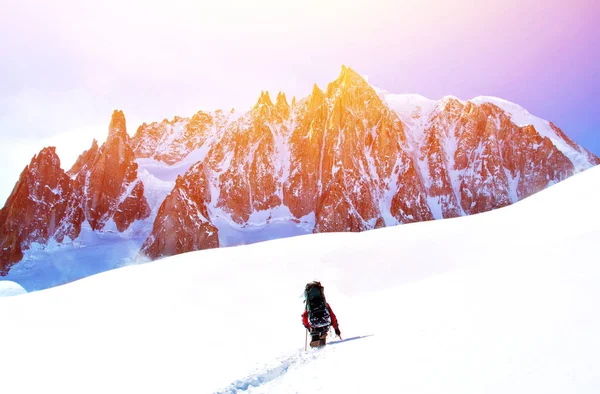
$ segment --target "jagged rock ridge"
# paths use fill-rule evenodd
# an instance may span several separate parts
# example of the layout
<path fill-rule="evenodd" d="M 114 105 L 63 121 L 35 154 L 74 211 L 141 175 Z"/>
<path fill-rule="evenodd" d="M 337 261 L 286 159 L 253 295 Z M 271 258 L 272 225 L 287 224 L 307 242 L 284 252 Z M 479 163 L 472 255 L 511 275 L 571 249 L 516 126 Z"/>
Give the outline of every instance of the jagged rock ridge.
<path fill-rule="evenodd" d="M 221 245 L 217 217 L 242 232 L 246 226 L 280 220 L 311 225 L 314 232 L 343 231 L 362 231 L 379 227 L 479 213 L 508 205 L 600 162 L 598 158 L 573 142 L 556 125 L 536 118 L 514 104 L 499 99 L 480 97 L 467 102 L 450 97 L 435 102 L 415 95 L 395 96 L 371 87 L 365 79 L 348 67 L 343 67 L 339 77 L 323 90 L 315 85 L 310 96 L 290 102 L 281 91 L 273 101 L 268 92 L 262 92 L 256 104 L 246 114 L 218 111 L 197 113 L 190 118 L 177 117 L 140 126 L 132 139 L 127 133 L 123 112 L 113 112 L 107 140 L 101 147 L 95 140 L 65 175 L 53 149 L 43 151 L 27 166 L 5 207 L 0 212 L 0 269 L 4 274 L 33 242 L 44 243 L 76 238 L 86 221 L 94 232 L 113 228 L 123 232 L 138 220 L 146 220 L 148 236 L 139 255 L 154 258 Z M 171 187 L 150 207 L 146 198 L 147 187 L 138 174 L 138 163 L 163 163 L 166 168 L 189 162 Z M 148 222 L 151 209 L 157 214 L 153 223 Z"/>
<path fill-rule="evenodd" d="M 225 215 L 243 228 L 257 212 L 270 212 L 271 219 L 284 207 L 290 221 L 314 214 L 314 232 L 339 231 L 361 231 L 384 226 L 479 213 L 511 204 L 598 162 L 598 158 L 573 143 L 561 132 L 556 134 L 575 150 L 578 160 L 584 160 L 584 165 L 576 169 L 572 161 L 553 141 L 530 125 L 516 125 L 510 113 L 491 102 L 465 102 L 448 97 L 424 109 L 416 106 L 414 110 L 419 122 L 406 122 L 402 115 L 390 109 L 385 97 L 350 68 L 343 67 L 340 76 L 323 91 L 315 85 L 311 95 L 290 105 L 281 92 L 274 103 L 267 92 L 262 92 L 256 105 L 246 114 L 217 133 L 202 161 L 185 174 L 161 208 L 156 222 L 179 222 L 174 233 L 162 231 L 157 224 L 141 252 L 152 258 L 214 246 L 214 242 L 201 245 L 191 241 L 197 228 L 211 224 L 211 214 Z M 167 253 L 155 247 L 166 238 L 186 240 Z M 193 208 L 177 209 L 182 194 L 194 201 Z M 202 185 L 192 191 L 188 185 Z M 204 214 L 194 214 L 200 208 Z"/>

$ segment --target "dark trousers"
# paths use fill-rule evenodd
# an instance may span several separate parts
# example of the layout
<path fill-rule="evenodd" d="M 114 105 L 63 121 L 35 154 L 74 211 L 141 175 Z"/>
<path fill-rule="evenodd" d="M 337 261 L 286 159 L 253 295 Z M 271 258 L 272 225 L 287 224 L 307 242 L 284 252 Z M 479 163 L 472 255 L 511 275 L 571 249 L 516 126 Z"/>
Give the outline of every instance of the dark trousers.
<path fill-rule="evenodd" d="M 311 341 L 310 346 L 313 347 L 317 347 L 324 346 L 326 343 L 326 338 L 329 330 L 329 326 L 325 326 L 327 327 L 316 327 L 311 329 L 310 333 L 311 337 Z"/>

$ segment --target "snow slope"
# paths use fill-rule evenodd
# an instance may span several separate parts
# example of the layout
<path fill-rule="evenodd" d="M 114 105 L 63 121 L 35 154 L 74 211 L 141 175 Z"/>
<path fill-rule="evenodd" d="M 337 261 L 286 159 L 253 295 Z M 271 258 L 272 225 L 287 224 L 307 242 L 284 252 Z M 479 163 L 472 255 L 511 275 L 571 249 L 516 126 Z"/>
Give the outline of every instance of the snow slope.
<path fill-rule="evenodd" d="M 418 393 L 597 393 L 600 388 L 600 370 L 596 365 L 600 347 L 600 316 L 596 313 L 600 278 L 597 247 L 600 236 L 600 209 L 596 202 L 600 186 L 600 168 L 593 168 L 509 207 L 473 216 L 387 228 L 362 233 L 316 234 L 244 246 L 188 253 L 147 264 L 116 269 L 59 287 L 0 300 L 0 337 L 0 385 L 2 392 L 38 392 L 85 393 L 126 392 L 227 393 L 364 393 L 387 392 Z M 315 278 L 323 282 L 328 299 L 338 317 L 345 342 L 331 344 L 323 350 L 304 352 L 304 331 L 300 322 L 303 284 Z"/>
<path fill-rule="evenodd" d="M 18 295 L 26 293 L 26 290 L 21 286 L 18 283 L 6 280 L 2 281 L 0 281 L 0 297 L 6 297 Z"/>

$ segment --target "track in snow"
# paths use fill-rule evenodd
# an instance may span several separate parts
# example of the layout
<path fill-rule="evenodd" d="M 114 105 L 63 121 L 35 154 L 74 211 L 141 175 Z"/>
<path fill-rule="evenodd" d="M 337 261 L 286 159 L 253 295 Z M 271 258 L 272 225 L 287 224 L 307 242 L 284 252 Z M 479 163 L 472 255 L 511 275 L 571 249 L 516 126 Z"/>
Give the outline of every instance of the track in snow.
<path fill-rule="evenodd" d="M 226 388 L 215 393 L 216 394 L 234 394 L 244 392 L 251 388 L 260 386 L 282 376 L 289 371 L 289 369 L 297 365 L 301 365 L 317 358 L 318 354 L 317 349 L 306 352 L 302 350 L 290 356 L 280 359 L 276 366 L 269 367 L 232 383 Z"/>
<path fill-rule="evenodd" d="M 316 349 L 310 349 L 306 352 L 302 350 L 291 355 L 280 359 L 276 365 L 257 372 L 234 382 L 229 385 L 225 389 L 215 392 L 215 394 L 235 394 L 245 392 L 252 388 L 258 387 L 274 380 L 286 374 L 290 369 L 307 363 L 317 359 L 322 350 L 327 348 Z M 372 336 L 373 334 L 357 336 L 328 343 L 328 346 L 365 338 Z"/>

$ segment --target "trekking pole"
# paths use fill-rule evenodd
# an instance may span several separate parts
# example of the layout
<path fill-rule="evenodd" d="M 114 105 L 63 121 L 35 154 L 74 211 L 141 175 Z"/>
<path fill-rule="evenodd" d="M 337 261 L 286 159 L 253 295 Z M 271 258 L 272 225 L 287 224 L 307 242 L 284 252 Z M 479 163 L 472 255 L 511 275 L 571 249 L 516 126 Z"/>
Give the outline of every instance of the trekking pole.
<path fill-rule="evenodd" d="M 307 342 L 308 330 L 305 330 L 305 353 L 307 350 Z"/>

